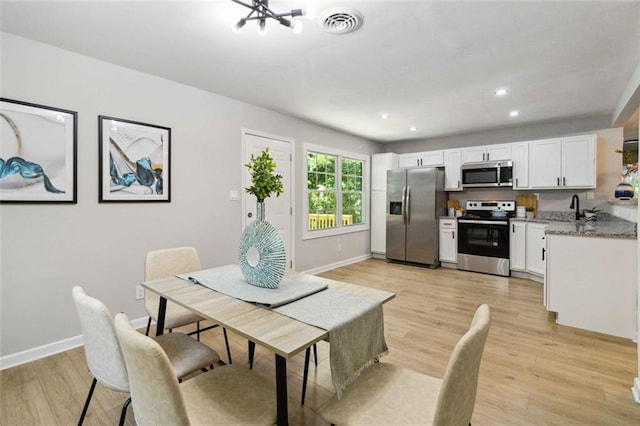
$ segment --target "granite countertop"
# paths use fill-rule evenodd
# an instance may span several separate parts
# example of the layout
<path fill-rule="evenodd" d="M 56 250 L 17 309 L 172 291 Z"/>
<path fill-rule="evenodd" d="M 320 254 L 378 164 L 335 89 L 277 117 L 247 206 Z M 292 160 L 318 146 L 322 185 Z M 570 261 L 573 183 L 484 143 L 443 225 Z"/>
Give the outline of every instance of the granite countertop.
<path fill-rule="evenodd" d="M 575 219 L 575 213 L 569 212 L 539 212 L 538 217 L 530 219 L 522 218 L 511 218 L 512 221 L 519 221 L 539 223 L 544 223 L 548 224 L 545 230 L 545 234 L 568 235 L 603 238 L 637 239 L 637 224 L 611 215 L 607 213 L 599 212 L 595 221 L 588 221 L 583 218 L 577 222 Z"/>

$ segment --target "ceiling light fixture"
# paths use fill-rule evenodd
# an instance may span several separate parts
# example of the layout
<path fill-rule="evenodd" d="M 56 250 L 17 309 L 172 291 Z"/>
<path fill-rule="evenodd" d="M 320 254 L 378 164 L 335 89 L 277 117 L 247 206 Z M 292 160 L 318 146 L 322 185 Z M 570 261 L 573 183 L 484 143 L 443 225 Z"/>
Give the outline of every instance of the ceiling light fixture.
<path fill-rule="evenodd" d="M 384 113 L 380 114 L 380 117 L 383 119 L 385 119 L 389 118 L 389 114 L 387 113 Z"/>
<path fill-rule="evenodd" d="M 499 89 L 498 89 L 493 93 L 497 96 L 503 96 L 507 94 L 508 92 L 508 90 L 503 88 Z"/>
<path fill-rule="evenodd" d="M 305 14 L 304 9 L 293 9 L 289 12 L 285 13 L 276 13 L 269 8 L 269 0 L 252 0 L 251 4 L 249 4 L 239 0 L 232 0 L 232 1 L 245 7 L 252 11 L 245 17 L 240 19 L 236 24 L 232 26 L 233 31 L 237 33 L 244 27 L 247 21 L 252 20 L 258 21 L 259 27 L 259 33 L 263 35 L 266 34 L 266 22 L 268 18 L 274 19 L 275 20 L 282 25 L 291 28 L 296 33 L 300 33 L 302 29 L 302 23 L 296 20 L 288 19 L 286 18 L 289 17 L 294 18 Z"/>
<path fill-rule="evenodd" d="M 509 114 L 510 117 L 517 117 L 519 115 L 519 111 L 513 110 L 515 111 L 511 111 Z"/>
<path fill-rule="evenodd" d="M 417 128 L 415 127 L 411 127 L 408 129 L 412 132 L 418 131 L 417 130 Z"/>

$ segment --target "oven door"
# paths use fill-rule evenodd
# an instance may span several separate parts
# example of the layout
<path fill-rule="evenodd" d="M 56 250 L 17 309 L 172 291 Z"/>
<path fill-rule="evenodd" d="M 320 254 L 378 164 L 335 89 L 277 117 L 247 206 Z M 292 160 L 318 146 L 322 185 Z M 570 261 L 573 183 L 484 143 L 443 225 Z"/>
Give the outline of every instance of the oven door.
<path fill-rule="evenodd" d="M 459 219 L 458 224 L 458 253 L 486 257 L 509 259 L 509 232 L 508 221 L 498 221 L 465 219 Z"/>

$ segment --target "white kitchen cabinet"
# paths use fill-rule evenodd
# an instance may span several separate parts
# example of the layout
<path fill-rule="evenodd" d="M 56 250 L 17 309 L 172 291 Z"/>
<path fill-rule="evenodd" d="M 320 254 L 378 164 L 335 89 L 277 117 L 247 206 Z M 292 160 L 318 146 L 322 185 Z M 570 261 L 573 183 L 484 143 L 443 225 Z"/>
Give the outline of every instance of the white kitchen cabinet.
<path fill-rule="evenodd" d="M 372 154 L 371 171 L 371 187 L 373 191 L 381 190 L 386 192 L 386 176 L 388 170 L 393 170 L 398 168 L 398 154 L 391 153 Z"/>
<path fill-rule="evenodd" d="M 553 189 L 594 188 L 596 184 L 596 135 L 584 135 L 580 136 L 533 141 L 529 143 L 529 166 L 530 188 L 535 189 Z"/>
<path fill-rule="evenodd" d="M 372 253 L 383 255 L 386 253 L 386 199 L 387 171 L 397 169 L 399 158 L 398 154 L 391 153 L 372 154 L 371 175 L 371 183 L 372 189 L 371 193 L 370 236 L 370 248 Z"/>
<path fill-rule="evenodd" d="M 439 221 L 439 260 L 442 262 L 457 263 L 457 220 L 454 218 L 441 218 Z"/>
<path fill-rule="evenodd" d="M 489 161 L 494 161 L 511 160 L 511 144 L 496 144 L 498 145 L 478 146 L 476 147 L 462 148 L 462 164 Z"/>
<path fill-rule="evenodd" d="M 445 182 L 445 191 L 462 191 L 463 189 L 461 185 L 461 149 L 450 149 L 444 151 Z"/>
<path fill-rule="evenodd" d="M 634 338 L 636 331 L 636 284 L 637 240 L 631 239 L 599 238 L 552 234 L 547 236 L 548 259 L 545 286 L 545 300 L 547 310 L 557 312 L 556 323 L 626 338 Z"/>
<path fill-rule="evenodd" d="M 546 244 L 545 229 L 547 225 L 543 223 L 536 223 L 528 222 L 526 225 L 526 270 L 527 272 L 541 276 L 541 277 L 545 275 L 546 265 Z"/>
<path fill-rule="evenodd" d="M 513 190 L 521 189 L 525 189 L 529 188 L 529 161 L 528 157 L 529 149 L 529 142 L 521 142 L 512 144 L 513 178 Z"/>
<path fill-rule="evenodd" d="M 443 151 L 429 151 L 425 152 L 421 152 L 408 154 L 399 154 L 399 168 L 420 167 L 437 167 L 444 166 Z"/>
<path fill-rule="evenodd" d="M 510 221 L 510 269 L 517 271 L 526 271 L 526 222 L 518 221 Z"/>

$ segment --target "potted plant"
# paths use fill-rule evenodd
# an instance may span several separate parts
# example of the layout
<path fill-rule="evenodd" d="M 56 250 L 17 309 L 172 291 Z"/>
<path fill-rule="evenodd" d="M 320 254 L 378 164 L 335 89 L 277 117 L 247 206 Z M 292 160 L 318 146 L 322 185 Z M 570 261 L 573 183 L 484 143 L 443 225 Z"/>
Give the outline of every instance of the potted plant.
<path fill-rule="evenodd" d="M 276 163 L 270 155 L 267 147 L 257 156 L 251 155 L 250 162 L 244 165 L 250 170 L 252 177 L 250 186 L 245 188 L 246 192 L 255 196 L 257 200 L 256 220 L 245 227 L 242 234 L 239 248 L 238 259 L 242 273 L 248 283 L 255 286 L 269 288 L 276 288 L 282 279 L 286 268 L 286 255 L 284 243 L 277 229 L 271 224 L 265 220 L 264 209 L 264 201 L 273 194 L 279 196 L 283 191 L 282 175 L 275 173 Z"/>

